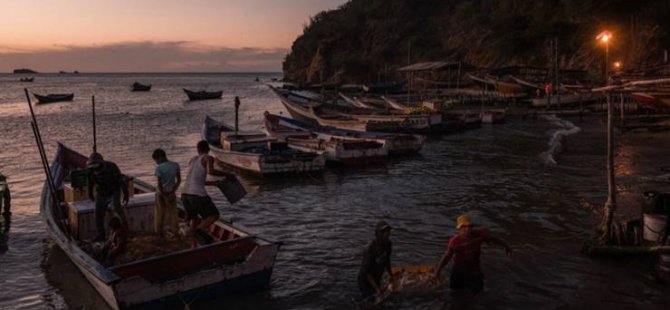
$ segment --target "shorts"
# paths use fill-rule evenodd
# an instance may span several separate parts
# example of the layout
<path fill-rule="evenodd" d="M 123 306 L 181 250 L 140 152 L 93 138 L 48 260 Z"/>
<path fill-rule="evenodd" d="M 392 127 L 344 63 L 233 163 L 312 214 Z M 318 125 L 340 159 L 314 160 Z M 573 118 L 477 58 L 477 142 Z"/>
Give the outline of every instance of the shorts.
<path fill-rule="evenodd" d="M 479 293 L 483 291 L 483 283 L 484 277 L 481 272 L 475 272 L 473 273 L 469 272 L 465 272 L 457 271 L 451 273 L 450 280 L 450 289 L 455 290 L 460 290 L 467 289 L 474 294 Z"/>
<path fill-rule="evenodd" d="M 186 194 L 182 194 L 181 197 L 186 213 L 186 219 L 187 221 L 191 220 L 195 218 L 199 215 L 203 219 L 208 217 L 213 216 L 219 217 L 219 213 L 210 197 L 208 196 L 201 196 Z"/>

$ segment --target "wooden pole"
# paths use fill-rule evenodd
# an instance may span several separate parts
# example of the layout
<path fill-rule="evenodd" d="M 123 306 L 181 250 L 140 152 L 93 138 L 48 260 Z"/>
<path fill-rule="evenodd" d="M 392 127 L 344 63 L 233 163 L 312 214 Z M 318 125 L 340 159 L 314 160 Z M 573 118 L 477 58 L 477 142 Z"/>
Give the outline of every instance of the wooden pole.
<path fill-rule="evenodd" d="M 621 123 L 623 123 L 625 119 L 624 112 L 624 96 L 623 92 L 621 93 L 620 94 L 620 119 Z"/>
<path fill-rule="evenodd" d="M 96 123 L 96 117 L 95 100 L 95 96 L 92 96 L 92 117 L 93 137 L 93 152 L 97 152 L 97 142 Z"/>
<path fill-rule="evenodd" d="M 240 104 L 240 100 L 238 96 L 236 96 L 234 100 L 235 100 L 235 134 L 236 138 L 238 134 L 239 118 L 239 112 L 238 114 Z"/>
<path fill-rule="evenodd" d="M 608 197 L 604 209 L 604 215 L 602 227 L 602 240 L 606 242 L 610 239 L 610 232 L 616 207 L 616 192 L 614 174 L 614 153 L 613 110 L 613 103 L 611 99 L 611 93 L 607 92 L 607 99 L 608 114 L 607 123 L 607 169 L 608 191 Z"/>

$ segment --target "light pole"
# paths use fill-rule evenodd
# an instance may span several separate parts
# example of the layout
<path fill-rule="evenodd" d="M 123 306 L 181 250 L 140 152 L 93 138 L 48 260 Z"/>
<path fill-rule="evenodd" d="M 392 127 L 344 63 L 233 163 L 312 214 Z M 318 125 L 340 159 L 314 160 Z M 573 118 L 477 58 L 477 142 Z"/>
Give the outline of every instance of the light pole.
<path fill-rule="evenodd" d="M 613 110 L 611 98 L 611 89 L 607 93 L 607 107 L 608 111 L 607 126 L 607 169 L 608 191 L 608 196 L 607 201 L 604 207 L 603 221 L 601 229 L 602 233 L 601 239 L 605 242 L 609 242 L 611 235 L 611 228 L 616 204 L 614 171 L 613 134 Z M 609 48 L 609 42 L 612 37 L 612 33 L 608 31 L 603 31 L 595 38 L 605 44 L 605 74 L 606 86 L 610 84 L 608 76 L 608 70 L 609 62 L 608 58 Z"/>

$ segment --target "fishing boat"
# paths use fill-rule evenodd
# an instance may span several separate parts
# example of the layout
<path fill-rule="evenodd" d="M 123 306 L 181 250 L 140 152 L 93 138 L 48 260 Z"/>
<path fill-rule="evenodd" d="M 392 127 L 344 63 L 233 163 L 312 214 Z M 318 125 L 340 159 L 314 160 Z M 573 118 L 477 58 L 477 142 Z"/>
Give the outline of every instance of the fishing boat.
<path fill-rule="evenodd" d="M 562 106 L 577 106 L 581 104 L 585 104 L 584 105 L 593 103 L 603 99 L 603 95 L 599 93 L 589 92 L 585 93 L 560 94 L 560 102 L 559 100 L 559 96 L 555 95 L 549 97 L 535 98 L 531 99 L 531 103 L 533 107 L 537 107 L 558 106 L 559 104 Z"/>
<path fill-rule="evenodd" d="M 20 78 L 20 80 L 18 81 L 23 82 L 32 82 L 34 81 L 34 77 L 28 77 L 24 78 Z"/>
<path fill-rule="evenodd" d="M 183 89 L 184 91 L 187 95 L 190 101 L 205 100 L 216 99 L 220 99 L 222 96 L 222 91 L 216 91 L 212 92 L 204 91 L 192 91 L 187 89 Z"/>
<path fill-rule="evenodd" d="M 371 164 L 383 162 L 388 154 L 387 140 L 378 138 L 371 136 L 367 138 L 337 135 L 327 132 L 311 131 L 309 125 L 298 121 L 265 112 L 265 130 L 271 136 L 287 142 L 289 147 L 298 150 L 308 152 L 325 152 L 327 160 L 331 162 L 346 165 L 352 165 Z"/>
<path fill-rule="evenodd" d="M 655 110 L 670 110 L 670 92 L 655 92 L 635 92 L 631 93 L 632 100 L 638 103 Z"/>
<path fill-rule="evenodd" d="M 500 93 L 505 95 L 509 95 L 520 96 L 524 94 L 523 87 L 517 83 L 504 81 L 490 77 L 480 77 L 473 74 L 467 74 L 468 78 L 469 78 L 474 82 L 478 83 L 486 88 L 490 87 Z"/>
<path fill-rule="evenodd" d="M 221 163 L 240 170 L 260 175 L 269 175 L 308 172 L 321 172 L 325 167 L 326 154 L 321 153 L 310 153 L 297 151 L 289 148 L 285 142 L 281 142 L 259 131 L 237 131 L 232 127 L 206 116 L 204 123 L 202 134 L 204 140 L 208 142 L 211 150 L 216 159 Z"/>
<path fill-rule="evenodd" d="M 442 119 L 440 114 L 414 114 L 397 111 L 393 113 L 379 109 L 371 109 L 325 104 L 323 102 L 288 91 L 271 87 L 293 118 L 310 123 L 358 131 L 370 131 L 423 134 L 428 133 L 442 133 Z"/>
<path fill-rule="evenodd" d="M 35 98 L 39 101 L 37 102 L 41 104 L 50 103 L 68 101 L 72 101 L 74 97 L 74 96 L 73 92 L 69 94 L 49 94 L 45 96 L 36 94 L 34 94 Z"/>
<path fill-rule="evenodd" d="M 52 183 L 46 181 L 41 196 L 40 210 L 50 236 L 112 309 L 149 308 L 161 309 L 184 305 L 184 300 L 204 299 L 232 293 L 265 287 L 269 285 L 279 244 L 249 233 L 240 228 L 219 220 L 212 224 L 207 233 L 214 241 L 209 244 L 192 247 L 188 238 L 176 238 L 172 241 L 152 239 L 155 198 L 155 187 L 138 180 L 132 181 L 131 196 L 128 204 L 125 208 L 128 221 L 129 238 L 126 252 L 115 259 L 113 265 L 103 265 L 97 260 L 90 240 L 95 236 L 94 203 L 87 200 L 85 187 L 76 187 L 88 183 L 79 181 L 83 172 L 85 177 L 87 157 L 59 143 L 55 158 L 50 167 Z M 184 214 L 181 202 L 177 202 L 180 214 Z M 65 197 L 63 202 L 59 201 L 60 196 Z"/>
<path fill-rule="evenodd" d="M 146 85 L 138 82 L 134 82 L 132 85 L 132 91 L 150 91 L 152 86 L 151 84 Z"/>

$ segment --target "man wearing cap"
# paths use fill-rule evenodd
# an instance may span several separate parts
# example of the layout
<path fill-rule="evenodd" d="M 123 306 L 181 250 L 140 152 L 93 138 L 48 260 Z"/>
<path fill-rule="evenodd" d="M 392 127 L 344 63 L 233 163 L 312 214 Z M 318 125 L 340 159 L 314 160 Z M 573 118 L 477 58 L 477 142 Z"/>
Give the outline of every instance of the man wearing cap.
<path fill-rule="evenodd" d="M 504 247 L 506 251 L 506 255 L 510 255 L 511 251 L 510 247 L 503 241 L 490 235 L 486 230 L 480 229 L 474 229 L 471 219 L 466 213 L 457 218 L 457 235 L 452 237 L 449 242 L 445 253 L 438 264 L 433 277 L 438 278 L 443 267 L 448 264 L 453 256 L 454 262 L 450 278 L 450 289 L 457 290 L 467 289 L 474 294 L 481 292 L 483 289 L 483 275 L 480 266 L 480 255 L 482 243 L 487 242 L 495 243 Z"/>
<path fill-rule="evenodd" d="M 358 277 L 358 284 L 363 298 L 367 299 L 375 295 L 378 301 L 382 298 L 383 290 L 381 281 L 384 271 L 388 272 L 390 283 L 393 283 L 393 277 L 391 271 L 391 266 L 390 259 L 392 248 L 392 244 L 390 240 L 390 232 L 391 228 L 389 224 L 384 221 L 379 221 L 375 227 L 375 239 L 369 243 L 364 252 L 361 266 Z"/>
<path fill-rule="evenodd" d="M 127 222 L 125 214 L 121 206 L 121 202 L 120 193 L 123 192 L 123 206 L 127 205 L 129 198 L 128 190 L 125 178 L 121 173 L 117 165 L 110 161 L 105 161 L 101 154 L 95 152 L 90 155 L 88 160 L 89 176 L 88 195 L 91 200 L 95 202 L 95 215 L 97 235 L 94 241 L 105 241 L 105 235 L 104 222 L 106 213 L 111 205 L 112 210 L 116 212 L 120 218 L 123 226 L 127 229 Z M 93 187 L 96 191 L 96 196 L 93 195 Z"/>

